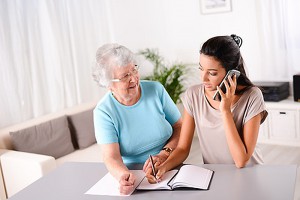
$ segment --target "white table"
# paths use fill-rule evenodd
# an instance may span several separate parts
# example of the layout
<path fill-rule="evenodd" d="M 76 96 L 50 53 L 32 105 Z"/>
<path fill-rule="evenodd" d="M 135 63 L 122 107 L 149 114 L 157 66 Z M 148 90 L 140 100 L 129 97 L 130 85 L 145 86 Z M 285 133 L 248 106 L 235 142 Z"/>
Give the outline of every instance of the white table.
<path fill-rule="evenodd" d="M 215 171 L 209 190 L 188 190 L 166 191 L 135 191 L 130 197 L 98 196 L 83 194 L 106 174 L 107 170 L 103 163 L 98 163 L 70 162 L 62 165 L 52 172 L 38 180 L 10 198 L 8 200 L 99 200 L 130 199 L 145 200 L 162 199 L 179 200 L 186 199 L 190 200 L 197 199 L 214 200 L 212 199 L 233 200 L 294 200 L 294 194 L 297 169 L 297 165 L 259 165 L 238 169 L 233 165 L 217 165 L 213 164 L 201 165 L 204 167 Z"/>

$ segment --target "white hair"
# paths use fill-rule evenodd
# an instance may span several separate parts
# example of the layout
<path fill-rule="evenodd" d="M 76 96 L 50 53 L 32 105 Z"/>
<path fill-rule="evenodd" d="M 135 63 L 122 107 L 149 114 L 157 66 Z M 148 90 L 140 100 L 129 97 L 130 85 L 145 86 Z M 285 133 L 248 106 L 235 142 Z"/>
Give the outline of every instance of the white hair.
<path fill-rule="evenodd" d="M 97 49 L 96 56 L 96 64 L 94 68 L 93 67 L 93 72 L 92 74 L 95 81 L 102 87 L 108 87 L 111 83 L 111 82 L 113 71 L 117 67 L 124 67 L 128 65 L 128 64 L 135 63 L 135 58 L 133 53 L 127 48 L 121 45 L 114 43 L 109 43 L 111 44 L 106 44 Z"/>

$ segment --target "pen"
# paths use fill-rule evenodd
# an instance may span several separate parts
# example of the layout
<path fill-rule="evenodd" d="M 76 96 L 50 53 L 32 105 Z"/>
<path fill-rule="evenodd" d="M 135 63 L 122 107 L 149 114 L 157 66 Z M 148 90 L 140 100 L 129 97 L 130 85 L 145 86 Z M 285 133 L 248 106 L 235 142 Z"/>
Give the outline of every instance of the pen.
<path fill-rule="evenodd" d="M 156 177 L 156 173 L 155 168 L 153 161 L 153 159 L 151 155 L 149 155 L 150 160 L 153 174 L 155 178 L 157 183 L 158 183 L 158 181 Z"/>

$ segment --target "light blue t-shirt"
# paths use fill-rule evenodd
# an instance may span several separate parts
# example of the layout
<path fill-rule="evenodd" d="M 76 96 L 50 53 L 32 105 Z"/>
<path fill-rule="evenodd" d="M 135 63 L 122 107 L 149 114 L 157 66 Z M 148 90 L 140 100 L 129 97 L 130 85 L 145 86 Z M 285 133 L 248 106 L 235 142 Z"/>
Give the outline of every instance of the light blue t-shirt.
<path fill-rule="evenodd" d="M 163 147 L 172 134 L 172 125 L 180 119 L 181 115 L 178 109 L 163 86 L 159 82 L 147 81 L 140 81 L 141 93 L 141 97 L 135 105 L 131 106 L 124 106 L 117 101 L 109 91 L 99 102 L 94 110 L 94 123 L 96 139 L 99 144 L 119 143 L 121 155 L 125 164 L 134 163 L 144 163 L 151 153 L 154 155 L 160 152 Z"/>

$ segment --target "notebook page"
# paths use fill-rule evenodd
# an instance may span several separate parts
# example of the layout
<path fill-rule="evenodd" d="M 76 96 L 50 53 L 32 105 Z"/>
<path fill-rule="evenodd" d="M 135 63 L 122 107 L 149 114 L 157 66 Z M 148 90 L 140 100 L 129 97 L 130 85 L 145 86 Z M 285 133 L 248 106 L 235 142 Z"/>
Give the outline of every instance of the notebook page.
<path fill-rule="evenodd" d="M 208 188 L 213 171 L 197 166 L 191 165 L 185 165 L 183 166 L 182 166 L 179 172 L 176 176 L 173 182 L 173 187 L 177 186 L 188 187 L 192 187 L 202 189 L 208 189 Z"/>
<path fill-rule="evenodd" d="M 109 173 L 108 173 L 94 185 L 84 194 L 94 195 L 98 195 L 117 196 L 128 196 L 132 194 L 133 193 L 131 193 L 127 195 L 121 195 L 119 191 L 119 182 Z M 135 175 L 136 179 L 134 186 L 135 189 L 137 186 L 141 181 L 144 178 L 145 174 L 142 170 L 129 170 Z M 135 190 L 131 191 L 134 192 L 134 191 Z"/>
<path fill-rule="evenodd" d="M 179 170 L 172 170 L 167 172 L 166 172 L 163 177 L 161 181 L 162 182 L 151 184 L 149 183 L 146 177 L 145 177 L 141 183 L 137 188 L 139 190 L 155 190 L 166 189 L 170 189 L 170 186 L 169 188 L 168 183 L 171 179 L 177 172 Z"/>

